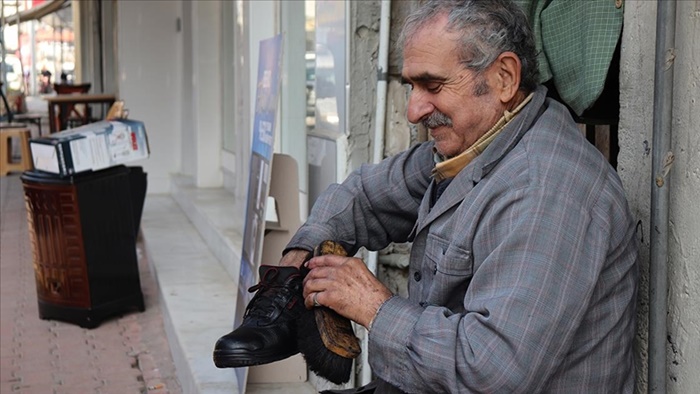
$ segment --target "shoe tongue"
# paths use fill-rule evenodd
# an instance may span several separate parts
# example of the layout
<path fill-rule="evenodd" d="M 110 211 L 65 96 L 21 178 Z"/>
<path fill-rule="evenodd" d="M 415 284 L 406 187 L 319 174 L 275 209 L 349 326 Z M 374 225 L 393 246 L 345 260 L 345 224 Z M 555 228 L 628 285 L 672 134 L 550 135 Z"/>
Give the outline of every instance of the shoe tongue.
<path fill-rule="evenodd" d="M 298 268 L 290 266 L 279 266 L 261 265 L 259 269 L 260 282 L 265 282 L 271 284 L 282 284 L 286 282 L 289 278 L 301 274 Z"/>

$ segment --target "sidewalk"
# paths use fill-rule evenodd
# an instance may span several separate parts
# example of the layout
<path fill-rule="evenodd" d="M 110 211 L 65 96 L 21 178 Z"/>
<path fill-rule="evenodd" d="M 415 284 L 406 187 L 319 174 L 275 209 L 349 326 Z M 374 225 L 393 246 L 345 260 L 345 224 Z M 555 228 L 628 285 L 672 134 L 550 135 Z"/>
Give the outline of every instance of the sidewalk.
<path fill-rule="evenodd" d="M 83 393 L 147 394 L 182 393 L 164 330 L 157 286 L 146 259 L 142 242 L 137 243 L 141 285 L 147 310 L 141 313 L 133 312 L 107 320 L 91 331 L 72 324 L 39 319 L 32 261 L 32 253 L 29 241 L 22 186 L 18 173 L 0 178 L 0 393 L 64 393 L 68 394 Z"/>

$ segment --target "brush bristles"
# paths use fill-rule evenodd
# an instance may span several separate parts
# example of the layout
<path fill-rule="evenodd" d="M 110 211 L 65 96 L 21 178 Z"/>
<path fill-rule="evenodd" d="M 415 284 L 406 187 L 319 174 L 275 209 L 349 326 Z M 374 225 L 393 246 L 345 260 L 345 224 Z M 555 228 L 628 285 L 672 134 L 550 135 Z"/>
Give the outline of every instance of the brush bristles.
<path fill-rule="evenodd" d="M 297 320 L 297 344 L 300 352 L 306 361 L 309 368 L 318 375 L 336 384 L 342 384 L 348 382 L 351 376 L 353 359 L 343 357 L 334 353 L 325 347 L 316 323 L 315 315 L 313 310 L 305 309 Z"/>

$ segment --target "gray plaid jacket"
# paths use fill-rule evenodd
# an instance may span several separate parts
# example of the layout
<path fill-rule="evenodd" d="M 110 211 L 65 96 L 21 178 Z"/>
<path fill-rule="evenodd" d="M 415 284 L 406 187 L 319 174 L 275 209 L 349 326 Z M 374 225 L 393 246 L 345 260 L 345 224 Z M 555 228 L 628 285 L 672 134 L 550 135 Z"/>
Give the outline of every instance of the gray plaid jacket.
<path fill-rule="evenodd" d="M 540 88 L 527 106 L 511 121 L 490 146 L 455 177 L 431 210 L 428 202 L 434 183 L 429 176 L 433 163 L 432 142 L 418 145 L 379 164 L 362 166 L 340 185 L 332 185 L 317 201 L 307 222 L 300 228 L 287 247 L 310 249 L 326 238 L 340 241 L 353 253 L 361 246 L 377 251 L 392 242 L 412 241 L 408 299 L 394 297 L 385 303 L 375 318 L 370 336 L 369 358 L 374 374 L 383 381 L 377 392 L 444 393 L 541 393 L 632 393 L 635 381 L 632 348 L 635 331 L 635 309 L 638 274 L 635 228 L 619 178 L 600 153 L 585 140 L 562 105 L 546 98 L 546 89 Z"/>

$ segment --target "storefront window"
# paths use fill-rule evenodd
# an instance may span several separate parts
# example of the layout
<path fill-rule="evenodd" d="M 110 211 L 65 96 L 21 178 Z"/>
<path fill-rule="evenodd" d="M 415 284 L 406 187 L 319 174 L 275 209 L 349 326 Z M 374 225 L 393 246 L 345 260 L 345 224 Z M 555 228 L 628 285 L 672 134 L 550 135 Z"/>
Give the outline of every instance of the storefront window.
<path fill-rule="evenodd" d="M 75 78 L 75 39 L 72 10 L 69 2 L 58 2 L 48 3 L 34 2 L 35 7 L 31 6 L 32 2 L 2 0 L 2 30 L 3 80 L 7 85 L 8 92 L 16 91 L 31 95 L 53 93 L 52 83 L 72 83 Z M 41 9 L 47 10 L 45 16 Z M 61 7 L 54 7 L 55 3 Z"/>
<path fill-rule="evenodd" d="M 348 3 L 330 0 L 315 0 L 313 33 L 308 34 L 314 41 L 308 40 L 313 52 L 307 48 L 307 67 L 313 67 L 313 72 L 307 74 L 307 83 L 313 87 L 310 98 L 313 112 L 307 121 L 308 205 L 310 209 L 322 191 L 326 189 L 331 183 L 338 182 L 344 171 L 343 163 L 345 154 L 343 150 L 346 129 L 345 125 L 346 81 L 346 19 Z"/>
<path fill-rule="evenodd" d="M 246 55 L 248 48 L 248 35 L 245 16 L 248 5 L 246 0 L 237 0 L 222 2 L 223 10 L 222 64 L 223 114 L 223 149 L 234 154 L 240 151 L 241 147 L 245 150 L 249 149 L 249 141 L 246 137 L 250 128 L 249 104 L 247 100 L 249 89 L 247 73 L 248 65 Z"/>
<path fill-rule="evenodd" d="M 315 127 L 314 134 L 337 138 L 337 136 L 346 132 L 344 118 L 345 113 L 346 67 L 345 51 L 346 27 L 346 3 L 328 0 L 316 0 L 315 49 Z"/>
<path fill-rule="evenodd" d="M 316 91 L 315 93 L 316 69 L 315 37 L 316 31 L 316 4 L 315 0 L 305 0 L 305 26 L 306 48 L 305 54 L 306 70 L 306 123 L 308 131 L 314 128 L 315 121 L 315 115 Z"/>

